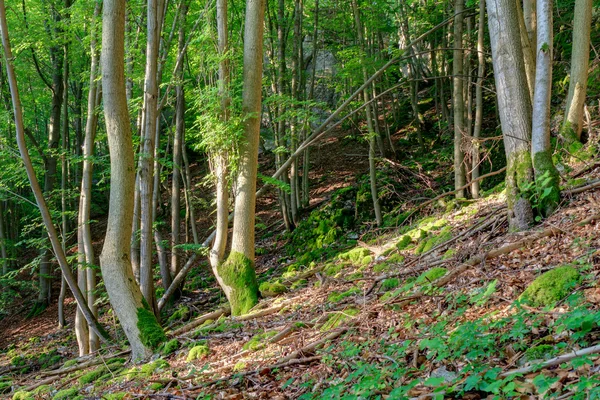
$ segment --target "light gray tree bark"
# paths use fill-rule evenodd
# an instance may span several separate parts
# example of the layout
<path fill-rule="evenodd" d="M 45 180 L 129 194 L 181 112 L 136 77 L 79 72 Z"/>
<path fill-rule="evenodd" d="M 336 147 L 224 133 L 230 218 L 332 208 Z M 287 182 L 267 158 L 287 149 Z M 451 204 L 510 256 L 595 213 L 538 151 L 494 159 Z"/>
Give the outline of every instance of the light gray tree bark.
<path fill-rule="evenodd" d="M 458 189 L 466 185 L 466 175 L 464 162 L 463 139 L 465 132 L 465 126 L 464 115 L 465 105 L 463 87 L 463 53 L 462 49 L 463 45 L 463 20 L 464 0 L 455 0 L 454 34 L 453 69 L 453 104 L 454 126 L 454 179 L 457 198 L 465 198 L 465 193 L 464 189 Z"/>
<path fill-rule="evenodd" d="M 519 17 L 517 9 L 517 3 L 513 0 L 487 0 L 488 20 L 498 104 L 507 161 L 506 186 L 506 194 L 509 214 L 509 223 L 511 228 L 517 230 L 527 229 L 533 221 L 533 214 L 530 200 L 522 190 L 524 186 L 530 185 L 533 179 L 532 163 L 530 149 L 531 121 L 531 101 L 530 101 L 520 36 Z"/>
<path fill-rule="evenodd" d="M 472 167 L 471 180 L 472 178 L 471 190 L 472 198 L 477 199 L 480 195 L 480 181 L 478 179 L 480 175 L 480 144 L 479 140 L 482 131 L 483 113 L 483 85 L 485 70 L 484 36 L 485 24 L 485 0 L 480 0 L 479 5 L 480 9 L 479 12 L 477 50 L 478 65 L 477 76 L 475 91 L 475 108 L 476 106 L 473 134 L 473 140 Z"/>

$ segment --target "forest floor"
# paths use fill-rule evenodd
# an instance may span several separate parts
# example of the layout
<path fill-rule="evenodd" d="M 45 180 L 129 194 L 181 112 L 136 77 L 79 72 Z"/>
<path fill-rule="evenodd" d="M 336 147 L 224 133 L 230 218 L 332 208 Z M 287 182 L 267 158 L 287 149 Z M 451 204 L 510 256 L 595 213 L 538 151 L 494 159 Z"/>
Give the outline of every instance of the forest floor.
<path fill-rule="evenodd" d="M 491 190 L 479 201 L 454 201 L 448 196 L 382 230 L 340 226 L 325 232 L 312 233 L 336 218 L 322 215 L 330 203 L 344 206 L 344 188 L 357 185 L 357 177 L 368 169 L 365 146 L 334 136 L 313 151 L 311 218 L 297 229 L 319 241 L 302 248 L 280 230 L 274 190 L 259 202 L 258 217 L 267 229 L 259 230 L 257 268 L 264 299 L 245 317 L 231 317 L 218 288 L 205 269 L 197 268 L 175 310 L 165 321 L 169 341 L 149 363 L 137 366 L 128 363 L 126 345 L 106 348 L 99 357 L 76 358 L 76 343 L 71 329 L 57 329 L 55 307 L 28 321 L 22 310 L 1 322 L 0 336 L 0 393 L 8 398 L 97 399 L 163 398 L 168 399 L 288 399 L 521 398 L 600 398 L 600 355 L 568 356 L 572 352 L 600 344 L 600 236 L 600 168 L 593 163 L 580 174 L 581 162 L 564 173 L 566 188 L 559 210 L 527 232 L 509 232 L 502 190 Z M 523 301 L 522 293 L 538 277 L 546 271 L 559 271 L 550 285 L 558 297 L 548 304 Z M 396 166 L 402 175 L 413 175 L 415 185 L 396 195 L 415 198 L 415 193 L 438 188 L 439 180 L 422 178 L 422 165 Z M 121 342 L 112 313 L 103 312 L 102 321 Z M 68 321 L 72 324 L 74 304 L 68 301 Z M 543 363 L 561 355 L 568 355 L 550 364 Z M 314 253 L 320 257 L 301 258 Z"/>

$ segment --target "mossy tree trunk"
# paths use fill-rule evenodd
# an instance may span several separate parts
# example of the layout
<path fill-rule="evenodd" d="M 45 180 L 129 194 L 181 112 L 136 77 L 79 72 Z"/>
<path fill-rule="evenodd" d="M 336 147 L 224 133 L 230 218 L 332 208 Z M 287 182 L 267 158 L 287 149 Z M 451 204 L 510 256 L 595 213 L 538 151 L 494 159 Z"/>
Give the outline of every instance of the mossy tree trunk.
<path fill-rule="evenodd" d="M 535 88 L 533 102 L 532 133 L 532 143 L 531 150 L 536 182 L 536 188 L 538 195 L 538 211 L 545 215 L 550 214 L 557 206 L 560 199 L 559 176 L 552 159 L 552 152 L 550 142 L 550 108 L 552 77 L 553 35 L 552 0 L 538 0 L 537 52 Z"/>
<path fill-rule="evenodd" d="M 506 188 L 506 194 L 509 212 L 509 222 L 511 229 L 518 230 L 526 229 L 533 221 L 533 214 L 530 199 L 525 190 L 531 184 L 533 177 L 532 163 L 530 150 L 531 118 L 531 101 L 529 95 L 519 28 L 517 4 L 514 0 L 487 0 L 489 28 L 498 104 L 507 161 Z"/>
<path fill-rule="evenodd" d="M 592 13 L 592 0 L 576 0 L 575 5 L 573 25 L 573 39 L 569 87 L 564 120 L 561 129 L 561 135 L 566 145 L 571 145 L 573 150 L 578 150 L 581 146 L 577 144 L 580 140 L 581 136 L 585 101 L 587 90 L 588 71 L 589 65 L 590 36 Z"/>
<path fill-rule="evenodd" d="M 153 350 L 166 338 L 147 302 L 144 301 L 141 291 L 134 278 L 129 255 L 133 210 L 133 194 L 135 186 L 135 166 L 131 130 L 126 98 L 124 70 L 124 46 L 125 0 L 105 0 L 103 14 L 102 53 L 101 57 L 102 73 L 102 85 L 104 97 L 104 111 L 111 163 L 111 183 L 108 222 L 104 245 L 100 259 L 105 285 L 112 305 L 130 344 L 133 360 L 141 360 L 151 355 Z"/>
<path fill-rule="evenodd" d="M 258 289 L 254 268 L 255 246 L 255 214 L 257 169 L 261 114 L 261 105 L 263 41 L 264 0 L 247 0 L 246 7 L 245 37 L 244 44 L 243 89 L 242 108 L 245 116 L 243 141 L 240 150 L 239 170 L 235 198 L 235 214 L 233 228 L 231 252 L 226 261 L 217 268 L 219 280 L 231 306 L 232 315 L 240 315 L 249 311 L 258 301 Z"/>

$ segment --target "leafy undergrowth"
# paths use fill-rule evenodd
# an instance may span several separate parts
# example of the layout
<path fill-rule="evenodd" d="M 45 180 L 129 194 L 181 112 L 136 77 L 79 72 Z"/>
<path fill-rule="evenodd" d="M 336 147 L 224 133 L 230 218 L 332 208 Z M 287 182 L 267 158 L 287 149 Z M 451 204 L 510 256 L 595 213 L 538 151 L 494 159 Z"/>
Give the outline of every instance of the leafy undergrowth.
<path fill-rule="evenodd" d="M 137 398 L 146 395 L 169 398 L 298 398 L 302 399 L 433 398 L 600 398 L 600 357 L 595 354 L 574 357 L 544 368 L 541 362 L 600 343 L 600 289 L 597 285 L 600 268 L 600 240 L 597 234 L 600 222 L 582 220 L 599 212 L 600 191 L 596 190 L 566 197 L 558 211 L 529 232 L 508 233 L 503 196 L 495 190 L 482 200 L 467 203 L 447 202 L 431 206 L 429 217 L 394 222 L 401 226 L 382 235 L 362 235 L 348 205 L 361 189 L 343 189 L 334 196 L 334 206 L 320 210 L 305 221 L 303 241 L 290 239 L 281 266 L 261 273 L 265 298 L 248 317 L 234 318 L 225 315 L 181 334 L 172 334 L 192 319 L 219 308 L 223 299 L 206 280 L 167 322 L 169 340 L 153 360 L 138 367 L 125 362 L 118 348 L 100 358 L 69 360 L 73 354 L 62 350 L 72 338 L 65 333 L 38 338 L 2 350 L 0 357 L 0 394 L 13 399 Z M 553 232 L 491 258 L 474 259 L 553 227 Z"/>

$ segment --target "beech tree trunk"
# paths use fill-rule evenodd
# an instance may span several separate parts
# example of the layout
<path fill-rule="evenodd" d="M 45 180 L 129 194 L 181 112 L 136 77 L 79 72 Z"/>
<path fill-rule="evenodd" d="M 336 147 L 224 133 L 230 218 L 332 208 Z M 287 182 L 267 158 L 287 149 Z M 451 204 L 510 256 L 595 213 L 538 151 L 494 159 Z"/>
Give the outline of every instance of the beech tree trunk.
<path fill-rule="evenodd" d="M 532 162 L 530 149 L 531 119 L 531 107 L 521 43 L 518 17 L 517 4 L 514 0 L 487 0 L 488 18 L 489 29 L 498 104 L 507 161 L 506 188 L 509 222 L 511 229 L 518 230 L 527 229 L 533 221 L 532 207 L 527 194 L 522 192 L 522 188 L 532 182 L 533 178 Z"/>
<path fill-rule="evenodd" d="M 463 141 L 463 137 L 465 133 L 465 124 L 464 118 L 465 106 L 463 86 L 463 53 L 462 49 L 463 43 L 463 20 L 464 0 L 455 0 L 454 34 L 453 69 L 453 105 L 454 127 L 454 166 L 456 198 L 465 198 L 465 193 L 464 189 L 459 189 L 466 185 L 466 177 L 464 161 Z"/>
<path fill-rule="evenodd" d="M 166 338 L 148 303 L 144 301 L 139 287 L 136 283 L 132 272 L 129 254 L 133 211 L 133 194 L 135 183 L 135 166 L 131 130 L 126 98 L 124 70 L 124 44 L 125 0 L 104 0 L 101 66 L 102 66 L 102 83 L 104 98 L 104 112 L 110 153 L 111 173 L 110 202 L 106 236 L 100 259 L 104 282 L 112 305 L 131 346 L 133 360 L 140 360 L 149 357 L 154 349 Z"/>
<path fill-rule="evenodd" d="M 235 198 L 235 215 L 233 227 L 231 252 L 225 262 L 218 267 L 218 273 L 223 283 L 222 287 L 231 305 L 232 315 L 240 315 L 248 312 L 258 301 L 258 289 L 254 267 L 255 247 L 255 215 L 257 170 L 261 114 L 261 100 L 263 57 L 263 27 L 265 0 L 247 0 L 244 41 L 244 53 L 242 110 L 245 116 L 243 141 L 240 150 L 239 170 Z"/>
<path fill-rule="evenodd" d="M 592 0 L 575 0 L 575 7 L 573 25 L 573 39 L 569 87 L 564 120 L 561 130 L 561 134 L 567 145 L 580 141 L 583 122 L 584 109 L 587 90 L 587 86 L 589 62 L 591 22 L 592 16 Z M 574 151 L 581 146 L 575 145 Z"/>
<path fill-rule="evenodd" d="M 472 198 L 477 199 L 480 195 L 480 181 L 478 179 L 480 175 L 480 144 L 479 139 L 481 135 L 483 118 L 483 85 L 485 70 L 484 36 L 485 22 L 485 0 L 480 0 L 479 5 L 480 9 L 479 12 L 477 50 L 478 65 L 477 76 L 475 91 L 475 108 L 476 106 L 473 134 L 472 167 L 471 179 L 472 179 L 471 190 Z"/>
<path fill-rule="evenodd" d="M 537 0 L 537 41 L 538 45 L 537 52 L 535 88 L 533 102 L 532 131 L 531 153 L 533 161 L 537 190 L 540 197 L 538 201 L 538 211 L 546 216 L 556 209 L 560 200 L 560 193 L 559 184 L 560 178 L 552 159 L 552 151 L 550 141 L 550 109 L 552 77 L 553 40 L 552 0 Z"/>

